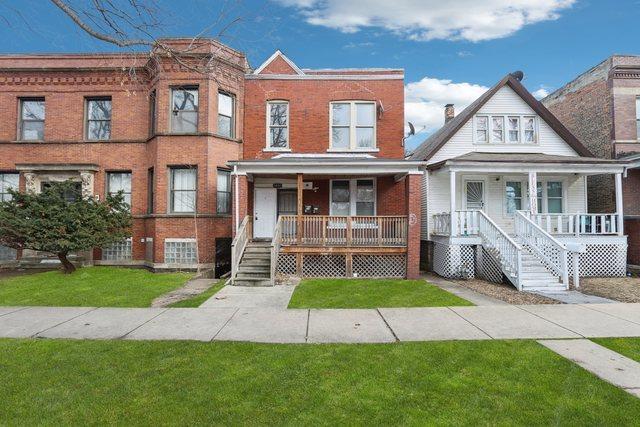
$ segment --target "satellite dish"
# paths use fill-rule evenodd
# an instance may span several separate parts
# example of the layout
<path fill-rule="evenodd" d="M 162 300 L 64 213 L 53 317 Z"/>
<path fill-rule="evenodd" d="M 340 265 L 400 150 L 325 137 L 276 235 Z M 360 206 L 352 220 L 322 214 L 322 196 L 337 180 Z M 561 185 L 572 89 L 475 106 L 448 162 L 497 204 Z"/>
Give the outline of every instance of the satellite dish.
<path fill-rule="evenodd" d="M 513 72 L 512 71 L 511 76 L 513 76 L 516 80 L 521 81 L 522 81 L 524 77 L 524 73 L 522 71 L 518 70 Z"/>
<path fill-rule="evenodd" d="M 408 136 L 416 135 L 415 134 L 415 129 L 414 125 L 410 122 L 408 122 L 409 129 L 409 133 Z"/>

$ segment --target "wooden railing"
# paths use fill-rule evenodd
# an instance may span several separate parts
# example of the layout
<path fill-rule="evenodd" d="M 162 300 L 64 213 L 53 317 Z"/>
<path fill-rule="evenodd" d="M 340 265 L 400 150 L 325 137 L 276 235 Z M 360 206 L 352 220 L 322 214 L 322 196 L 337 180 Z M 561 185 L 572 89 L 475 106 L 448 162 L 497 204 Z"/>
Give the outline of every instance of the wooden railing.
<path fill-rule="evenodd" d="M 484 245 L 500 264 L 503 271 L 517 288 L 518 290 L 522 290 L 522 248 L 499 227 L 482 211 L 477 211 L 478 227 L 478 233 L 482 239 Z"/>
<path fill-rule="evenodd" d="M 246 216 L 243 220 L 239 228 L 236 233 L 236 235 L 232 242 L 231 249 L 231 254 L 232 258 L 231 263 L 231 278 L 232 282 L 235 281 L 236 274 L 244 251 L 248 242 L 251 238 L 252 234 L 252 222 L 250 216 Z"/>
<path fill-rule="evenodd" d="M 271 285 L 274 285 L 275 283 L 278 259 L 281 245 L 282 235 L 282 225 L 283 221 L 281 216 L 277 222 L 276 227 L 274 231 L 274 236 L 272 240 L 271 246 L 270 267 L 270 277 Z"/>
<path fill-rule="evenodd" d="M 532 214 L 526 211 L 525 215 L 549 234 L 569 234 L 580 235 L 584 234 L 591 235 L 613 235 L 620 234 L 621 230 L 618 220 L 619 216 L 615 213 L 599 214 L 569 214 L 565 213 L 555 214 Z"/>
<path fill-rule="evenodd" d="M 387 246 L 394 247 L 407 245 L 407 228 L 408 224 L 406 216 L 328 216 L 312 215 L 299 217 L 294 215 L 284 215 L 280 217 L 281 225 L 282 245 L 335 246 L 371 246 L 382 247 Z M 300 223 L 301 231 L 297 230 Z"/>
<path fill-rule="evenodd" d="M 434 215 L 434 234 L 445 235 L 465 236 L 476 235 L 478 234 L 478 210 L 461 210 L 454 212 L 455 221 L 454 222 L 455 226 L 452 234 L 451 225 L 451 215 L 448 213 L 442 213 Z"/>

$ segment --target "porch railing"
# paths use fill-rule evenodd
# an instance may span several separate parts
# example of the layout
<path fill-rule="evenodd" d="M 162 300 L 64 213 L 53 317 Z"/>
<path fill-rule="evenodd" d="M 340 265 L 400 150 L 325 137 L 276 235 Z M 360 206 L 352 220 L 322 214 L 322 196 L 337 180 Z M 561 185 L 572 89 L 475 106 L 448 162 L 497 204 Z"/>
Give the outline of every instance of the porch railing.
<path fill-rule="evenodd" d="M 299 217 L 294 215 L 284 215 L 280 217 L 281 223 L 282 245 L 338 246 L 371 246 L 382 247 L 387 246 L 394 247 L 407 245 L 408 225 L 407 216 L 329 216 L 311 215 Z M 298 228 L 298 221 L 300 221 L 300 232 Z"/>
<path fill-rule="evenodd" d="M 621 229 L 618 223 L 619 217 L 617 213 L 595 214 L 585 214 L 587 213 L 571 214 L 564 213 L 556 214 L 532 214 L 526 211 L 525 215 L 549 234 L 600 235 L 613 235 L 620 234 Z"/>
<path fill-rule="evenodd" d="M 461 210 L 453 212 L 456 219 L 454 232 L 452 234 L 451 225 L 451 215 L 448 213 L 442 213 L 433 215 L 434 223 L 434 234 L 463 236 L 476 235 L 478 234 L 479 219 L 478 218 L 478 210 Z"/>
<path fill-rule="evenodd" d="M 252 233 L 252 222 L 250 216 L 246 216 L 243 220 L 239 228 L 236 233 L 236 235 L 232 242 L 231 249 L 231 278 L 232 282 L 235 281 L 237 272 L 242 256 L 247 244 L 251 237 Z"/>
<path fill-rule="evenodd" d="M 271 245 L 270 266 L 270 280 L 272 285 L 276 284 L 275 283 L 278 259 L 281 245 L 282 237 L 282 225 L 283 221 L 281 216 L 277 222 L 274 232 L 274 234 Z"/>
<path fill-rule="evenodd" d="M 501 265 L 503 271 L 507 275 L 518 290 L 522 290 L 522 248 L 499 227 L 482 211 L 476 211 L 477 215 L 478 233 L 483 241 L 483 245 L 488 249 Z"/>
<path fill-rule="evenodd" d="M 529 219 L 526 214 L 521 211 L 517 211 L 515 217 L 515 228 L 516 234 L 522 241 L 532 252 L 538 258 L 550 269 L 561 278 L 564 285 L 568 288 L 569 283 L 568 280 L 569 271 L 568 256 L 568 251 L 565 245 L 557 240 L 536 223 Z"/>

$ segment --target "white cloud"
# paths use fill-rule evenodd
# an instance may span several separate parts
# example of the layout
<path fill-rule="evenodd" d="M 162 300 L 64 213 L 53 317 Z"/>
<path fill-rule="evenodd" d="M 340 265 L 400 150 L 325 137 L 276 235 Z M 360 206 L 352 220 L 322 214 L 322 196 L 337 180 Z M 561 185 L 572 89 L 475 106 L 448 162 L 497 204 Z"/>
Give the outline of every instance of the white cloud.
<path fill-rule="evenodd" d="M 331 28 L 347 33 L 352 33 L 367 27 L 381 28 L 414 40 L 431 40 L 436 39 L 479 41 L 507 37 L 525 26 L 544 21 L 558 19 L 561 11 L 572 6 L 576 0 L 461 0 L 452 1 L 430 0 L 273 0 L 285 6 L 297 8 L 308 23 Z"/>
<path fill-rule="evenodd" d="M 450 103 L 454 104 L 456 112 L 460 112 L 482 94 L 489 89 L 485 86 L 463 82 L 455 83 L 449 80 L 426 77 L 417 82 L 408 83 L 405 87 L 405 120 L 413 123 L 418 131 L 423 128 L 428 131 L 437 130 L 444 122 L 444 105 Z"/>
<path fill-rule="evenodd" d="M 540 88 L 532 92 L 532 94 L 535 98 L 539 100 L 549 95 L 550 92 L 548 88 L 544 86 L 541 86 Z"/>

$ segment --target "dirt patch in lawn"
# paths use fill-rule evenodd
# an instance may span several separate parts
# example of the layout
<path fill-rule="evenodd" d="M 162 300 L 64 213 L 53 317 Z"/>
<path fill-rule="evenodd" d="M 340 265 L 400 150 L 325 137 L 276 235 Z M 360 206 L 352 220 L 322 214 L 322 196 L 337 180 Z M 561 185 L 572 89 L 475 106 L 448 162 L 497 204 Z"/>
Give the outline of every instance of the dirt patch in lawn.
<path fill-rule="evenodd" d="M 471 280 L 451 280 L 455 283 L 470 289 L 474 291 L 515 305 L 540 304 L 560 304 L 559 301 L 539 295 L 526 292 L 521 292 L 512 286 L 504 284 L 499 284 L 482 280 L 475 279 Z"/>
<path fill-rule="evenodd" d="M 598 296 L 626 303 L 640 303 L 640 277 L 619 277 L 617 278 L 581 278 L 580 283 L 580 291 L 586 294 Z"/>

